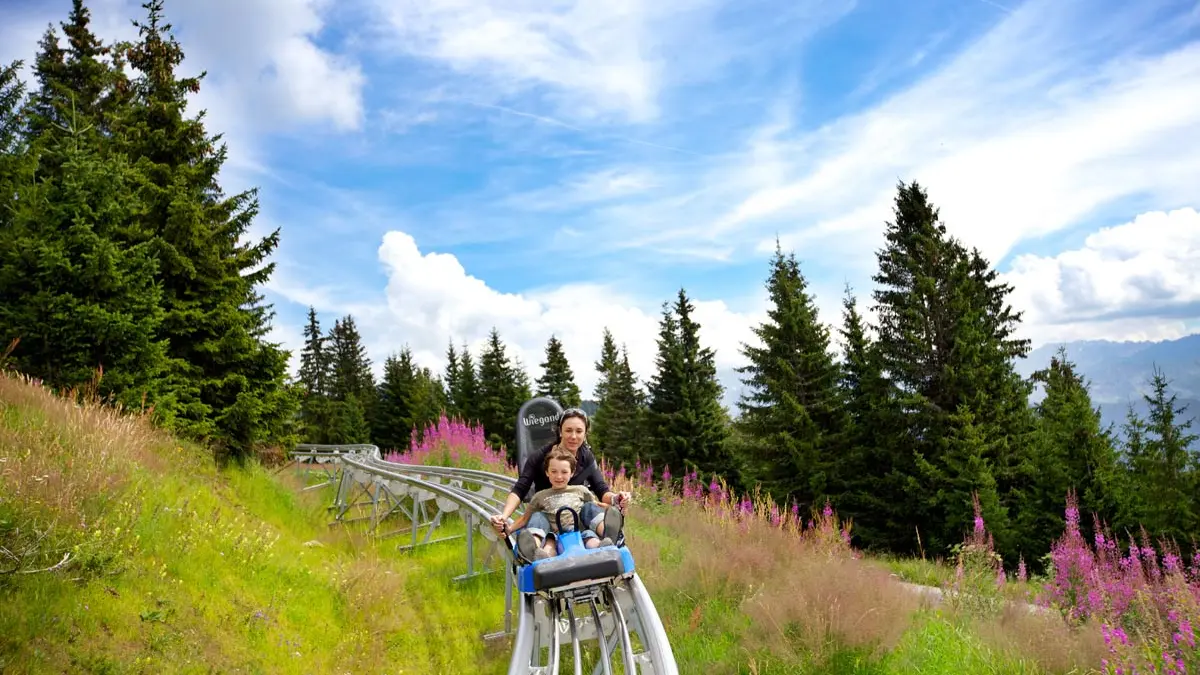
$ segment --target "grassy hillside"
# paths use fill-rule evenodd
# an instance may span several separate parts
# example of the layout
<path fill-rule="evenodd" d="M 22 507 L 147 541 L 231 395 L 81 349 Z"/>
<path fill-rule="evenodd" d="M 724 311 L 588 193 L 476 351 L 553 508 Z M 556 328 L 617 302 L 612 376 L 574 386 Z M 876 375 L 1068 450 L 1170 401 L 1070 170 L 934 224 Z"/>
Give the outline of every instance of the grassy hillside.
<path fill-rule="evenodd" d="M 52 397 L 38 387 L 6 375 L 0 378 L 0 649 L 0 671 L 15 673 L 68 672 L 125 673 L 219 672 L 230 673 L 504 673 L 509 655 L 506 640 L 487 646 L 479 636 L 501 626 L 504 588 L 499 574 L 455 584 L 450 577 L 466 571 L 462 541 L 434 545 L 412 554 L 396 551 L 397 539 L 376 539 L 348 527 L 328 527 L 328 492 L 301 492 L 295 474 L 256 466 L 218 471 L 205 452 L 152 430 L 139 419 Z M 902 569 L 915 578 L 944 578 L 944 567 L 863 559 L 846 547 L 832 517 L 798 531 L 740 513 L 698 508 L 684 499 L 642 486 L 630 515 L 628 541 L 663 618 L 683 673 L 1088 673 L 1104 656 L 1104 642 L 1094 625 L 1068 629 L 1059 618 L 1014 607 L 985 615 L 948 606 L 933 609 L 892 575 Z"/>
<path fill-rule="evenodd" d="M 277 475 L 261 467 L 219 472 L 203 451 L 155 432 L 139 421 L 54 399 L 39 389 L 5 376 L 0 383 L 0 545 L 13 554 L 0 562 L 6 572 L 19 565 L 24 571 L 53 566 L 69 553 L 68 563 L 51 572 L 0 575 L 0 671 L 7 673 L 87 672 L 104 673 L 221 672 L 230 673 L 417 673 L 470 672 L 478 663 L 499 663 L 477 636 L 497 627 L 503 611 L 502 584 L 492 580 L 455 585 L 447 578 L 465 563 L 461 547 L 434 548 L 407 556 L 358 534 L 328 527 L 321 494 L 299 495 L 288 471 Z"/>

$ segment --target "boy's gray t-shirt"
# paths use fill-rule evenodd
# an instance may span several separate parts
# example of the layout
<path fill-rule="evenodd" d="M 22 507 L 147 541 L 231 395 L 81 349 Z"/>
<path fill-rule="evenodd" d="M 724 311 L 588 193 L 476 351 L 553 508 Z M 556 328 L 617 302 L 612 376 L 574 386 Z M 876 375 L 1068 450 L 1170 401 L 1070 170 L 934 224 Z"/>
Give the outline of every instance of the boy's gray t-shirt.
<path fill-rule="evenodd" d="M 584 503 L 597 501 L 590 489 L 581 485 L 569 485 L 561 489 L 550 488 L 539 491 L 532 497 L 528 508 L 532 511 L 543 511 L 549 519 L 552 531 L 557 532 L 558 527 L 556 516 L 558 509 L 569 506 L 575 513 L 579 513 L 581 507 Z M 564 526 L 573 526 L 573 516 L 567 512 L 562 519 Z"/>

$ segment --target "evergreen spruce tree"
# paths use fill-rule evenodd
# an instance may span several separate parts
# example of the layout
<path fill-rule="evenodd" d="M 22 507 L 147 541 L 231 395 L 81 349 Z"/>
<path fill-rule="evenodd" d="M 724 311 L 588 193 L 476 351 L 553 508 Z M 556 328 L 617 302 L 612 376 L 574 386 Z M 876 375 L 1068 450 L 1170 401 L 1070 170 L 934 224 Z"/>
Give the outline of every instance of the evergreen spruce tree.
<path fill-rule="evenodd" d="M 540 364 L 544 374 L 536 382 L 536 396 L 545 396 L 553 399 L 565 408 L 579 407 L 581 400 L 579 387 L 575 384 L 572 370 L 563 350 L 563 345 L 553 334 L 547 343 L 545 361 Z"/>
<path fill-rule="evenodd" d="M 482 418 L 480 410 L 479 389 L 479 372 L 475 364 L 474 358 L 464 342 L 458 364 L 458 381 L 448 393 L 464 420 L 474 423 L 480 423 Z"/>
<path fill-rule="evenodd" d="M 648 383 L 648 405 L 645 417 L 648 460 L 661 465 L 672 464 L 678 468 L 689 452 L 688 441 L 678 423 L 685 404 L 685 364 L 678 334 L 678 321 L 670 309 L 669 304 L 664 301 L 657 342 L 656 371 Z"/>
<path fill-rule="evenodd" d="M 301 364 L 299 372 L 300 380 L 309 396 L 324 396 L 328 394 L 329 356 L 326 349 L 326 337 L 322 334 L 318 317 L 314 308 L 310 306 L 308 314 L 308 321 L 304 330 L 305 346 L 301 354 Z"/>
<path fill-rule="evenodd" d="M 839 369 L 831 354 L 828 329 L 820 323 L 817 309 L 794 254 L 785 257 L 778 243 L 767 284 L 771 304 L 767 321 L 753 329 L 762 346 L 743 345 L 742 353 L 749 363 L 737 371 L 745 376 L 746 392 L 739 403 L 742 414 L 739 424 L 745 435 L 743 469 L 747 483 L 756 482 L 777 501 L 798 503 L 807 510 L 830 495 L 831 481 L 842 450 L 848 421 L 838 389 Z"/>
<path fill-rule="evenodd" d="M 341 399 L 330 404 L 330 426 L 327 437 L 328 442 L 334 444 L 363 444 L 371 442 L 371 425 L 368 415 L 370 405 L 356 394 L 350 393 Z"/>
<path fill-rule="evenodd" d="M 444 399 L 447 413 L 468 422 L 477 422 L 479 418 L 477 402 L 478 377 L 472 356 L 466 343 L 462 344 L 461 352 L 456 351 L 452 341 L 447 348 L 447 365 L 444 377 L 444 382 L 439 384 L 439 388 L 444 385 L 441 395 Z"/>
<path fill-rule="evenodd" d="M 706 476 L 713 473 L 727 475 L 732 467 L 725 442 L 728 435 L 727 417 L 720 403 L 723 388 L 716 376 L 715 355 L 711 349 L 702 347 L 699 338 L 699 325 L 691 316 L 694 309 L 684 289 L 680 289 L 675 305 L 671 307 L 664 303 L 658 343 L 657 370 L 649 385 L 649 403 L 646 419 L 650 458 L 662 468 L 669 468 L 676 475 L 690 468 Z"/>
<path fill-rule="evenodd" d="M 423 438 L 425 428 L 430 424 L 437 421 L 447 410 L 449 400 L 443 381 L 428 367 L 414 368 L 414 388 L 410 406 L 413 422 L 418 439 Z"/>
<path fill-rule="evenodd" d="M 461 386 L 461 370 L 458 356 L 452 340 L 448 345 L 446 356 L 447 363 L 444 375 L 445 386 L 448 398 L 447 403 L 447 410 L 448 414 L 462 418 L 466 417 L 465 412 L 454 394 Z"/>
<path fill-rule="evenodd" d="M 1063 509 L 1068 491 L 1075 491 L 1082 517 L 1080 525 L 1087 534 L 1092 522 L 1092 514 L 1111 524 L 1118 515 L 1119 476 L 1116 450 L 1108 430 L 1103 428 L 1100 410 L 1093 406 L 1087 384 L 1068 358 L 1064 348 L 1060 348 L 1046 367 L 1034 373 L 1031 380 L 1044 385 L 1044 397 L 1035 407 L 1037 426 L 1034 450 L 1031 454 L 1034 480 L 1029 489 L 1027 506 L 1021 510 L 1021 530 L 1028 539 L 1025 543 L 1034 551 L 1047 551 L 1061 534 Z"/>
<path fill-rule="evenodd" d="M 17 194 L 20 186 L 32 182 L 37 159 L 30 150 L 24 130 L 26 121 L 24 113 L 27 99 L 26 87 L 19 77 L 19 72 L 23 64 L 20 60 L 0 68 L 0 194 L 12 196 Z M 15 208 L 0 208 L 0 250 L 10 249 L 9 237 L 15 237 L 13 218 Z M 0 345 L 2 350 L 7 345 Z"/>
<path fill-rule="evenodd" d="M 592 395 L 597 402 L 597 409 L 592 418 L 589 433 L 589 441 L 596 452 L 612 463 L 632 465 L 636 461 L 641 444 L 640 424 L 643 401 L 634 375 L 630 367 L 626 350 L 619 351 L 611 332 L 605 327 L 603 335 L 601 359 L 593 365 L 600 376 Z"/>
<path fill-rule="evenodd" d="M 378 447 L 402 451 L 409 447 L 412 438 L 420 439 L 426 426 L 438 419 L 446 405 L 446 396 L 442 384 L 428 368 L 417 367 L 411 351 L 406 345 L 399 354 L 388 357 L 385 362 L 383 379 L 378 387 L 372 435 L 373 441 Z"/>
<path fill-rule="evenodd" d="M 489 340 L 481 356 L 478 374 L 478 414 L 490 444 L 497 449 L 503 447 L 507 449 L 508 461 L 516 462 L 515 432 L 515 418 L 520 406 L 531 397 L 528 384 L 528 375 L 523 372 L 518 361 L 509 357 L 497 329 L 493 327 L 489 335 Z"/>
<path fill-rule="evenodd" d="M 646 397 L 630 365 L 627 347 L 623 343 L 620 363 L 609 398 L 613 412 L 612 418 L 614 422 L 610 438 L 617 451 L 617 458 L 628 462 L 632 465 L 641 454 L 645 445 L 642 435 L 642 421 L 647 404 Z"/>
<path fill-rule="evenodd" d="M 894 386 L 904 425 L 896 440 L 900 447 L 898 473 L 907 477 L 908 502 L 898 511 L 909 515 L 906 523 L 897 523 L 899 531 L 922 533 L 931 549 L 944 551 L 960 541 L 972 522 L 971 491 L 985 491 L 994 480 L 1000 507 L 992 513 L 984 512 L 999 549 L 1012 560 L 1021 539 L 1007 519 L 1018 512 L 1032 477 L 1027 454 L 1032 438 L 1033 418 L 1026 399 L 1030 390 L 1015 371 L 1013 359 L 1028 352 L 1028 342 L 1011 337 L 1020 316 L 1005 303 L 1010 288 L 996 281 L 996 276 L 976 250 L 969 252 L 949 235 L 921 186 L 900 184 L 895 202 L 895 218 L 885 231 L 886 245 L 878 254 L 876 307 L 879 318 L 879 349 L 884 370 Z M 932 500 L 917 497 L 922 494 L 938 495 Z M 970 460 L 978 452 L 982 462 Z"/>
<path fill-rule="evenodd" d="M 897 466 L 907 466 L 896 454 L 895 433 L 891 430 L 900 420 L 890 384 L 884 374 L 879 350 L 867 333 L 867 326 L 857 307 L 857 301 L 848 286 L 843 301 L 843 325 L 839 332 L 843 340 L 844 357 L 841 369 L 840 387 L 849 419 L 843 453 L 837 460 L 835 473 L 835 502 L 839 514 L 853 520 L 857 544 L 870 548 L 890 549 L 897 546 L 896 535 L 904 516 L 896 510 L 904 501 L 904 475 L 897 472 Z"/>
<path fill-rule="evenodd" d="M 1119 457 L 1120 463 L 1120 491 L 1118 501 L 1118 514 L 1112 524 L 1117 531 L 1134 532 L 1145 524 L 1144 519 L 1149 510 L 1151 497 L 1146 486 L 1145 476 L 1152 471 L 1153 461 L 1148 445 L 1149 433 L 1146 422 L 1137 413 L 1132 404 L 1127 405 L 1125 421 L 1122 425 L 1124 439 Z"/>
<path fill-rule="evenodd" d="M 128 61 L 138 73 L 132 92 L 133 103 L 112 142 L 135 159 L 144 178 L 138 189 L 147 202 L 134 238 L 154 243 L 160 263 L 157 279 L 162 286 L 165 314 L 161 335 L 168 340 L 173 392 L 181 405 L 179 429 L 194 436 L 210 438 L 236 458 L 244 457 L 255 444 L 281 442 L 276 433 L 293 416 L 296 403 L 285 383 L 288 353 L 263 339 L 270 316 L 256 289 L 268 279 L 275 265 L 264 262 L 278 244 L 278 229 L 258 242 L 240 242 L 258 210 L 254 190 L 225 197 L 216 179 L 226 157 L 226 148 L 204 130 L 203 117 L 185 117 L 186 96 L 198 92 L 201 78 L 176 75 L 184 54 L 163 18 L 163 0 L 148 0 L 146 21 L 136 23 L 140 37 L 127 51 Z"/>
<path fill-rule="evenodd" d="M 415 409 L 421 395 L 419 391 L 418 372 L 412 359 L 411 351 L 406 347 L 397 355 L 389 356 L 385 361 L 383 378 L 378 387 L 377 406 L 372 434 L 373 442 L 384 450 L 396 450 L 402 452 L 409 447 L 414 427 L 419 427 L 424 420 L 419 417 L 420 412 Z"/>
<path fill-rule="evenodd" d="M 1135 451 L 1130 447 L 1133 488 L 1142 496 L 1138 511 L 1139 521 L 1152 537 L 1170 539 L 1181 545 L 1189 541 L 1200 528 L 1200 497 L 1197 492 L 1197 477 L 1200 473 L 1200 463 L 1195 445 L 1200 436 L 1190 431 L 1195 419 L 1186 413 L 1188 406 L 1177 405 L 1177 394 L 1169 392 L 1171 382 L 1157 366 L 1149 383 L 1151 392 L 1142 395 L 1149 408 L 1147 418 L 1141 421 L 1137 442 L 1142 446 Z"/>
<path fill-rule="evenodd" d="M 371 365 L 353 317 L 348 315 L 336 321 L 328 336 L 330 370 L 329 374 L 330 418 L 329 443 L 365 443 L 369 441 L 371 426 L 371 413 L 374 409 L 375 385 Z"/>
<path fill-rule="evenodd" d="M 57 33 L 51 26 L 43 35 L 35 65 L 35 72 L 39 86 L 30 103 L 29 131 L 32 141 L 50 140 L 70 129 L 95 128 L 105 137 L 114 127 L 128 102 L 130 87 L 124 71 L 124 55 L 101 42 L 92 30 L 90 12 L 81 0 L 74 0 L 67 22 L 59 22 L 67 41 L 66 49 L 61 44 Z M 61 169 L 61 156 L 50 153 L 41 157 L 41 173 L 55 173 Z"/>
<path fill-rule="evenodd" d="M 12 356 L 14 367 L 60 390 L 83 386 L 100 373 L 98 393 L 130 407 L 154 405 L 161 419 L 169 420 L 174 408 L 159 386 L 165 364 L 165 346 L 157 332 L 163 317 L 159 304 L 162 293 L 155 282 L 156 261 L 148 245 L 123 245 L 118 233 L 142 209 L 136 173 L 121 156 L 104 152 L 102 136 L 92 123 L 81 119 L 36 143 L 38 155 L 51 159 L 58 171 L 33 179 L 27 154 L 7 154 L 0 179 L 11 192 L 0 254 L 0 342 L 6 346 L 15 338 L 20 340 Z M 1 111 L 4 127 L 12 127 L 14 110 Z M 9 152 L 24 152 L 14 138 L 9 138 Z M 3 98 L 12 102 L 12 94 L 6 92 Z"/>
<path fill-rule="evenodd" d="M 341 401 L 352 395 L 362 402 L 369 402 L 373 397 L 375 385 L 371 362 L 367 354 L 355 321 L 352 315 L 347 315 L 340 320 L 336 321 L 327 338 L 330 349 L 329 357 L 331 366 L 329 390 L 332 398 Z"/>
<path fill-rule="evenodd" d="M 327 338 L 322 332 L 315 308 L 310 307 L 304 332 L 305 346 L 301 354 L 301 363 L 299 371 L 299 381 L 302 391 L 301 416 L 302 426 L 301 437 L 306 441 L 312 443 L 326 443 L 331 422 L 331 403 L 329 398 L 331 367 Z"/>
<path fill-rule="evenodd" d="M 589 442 L 596 452 L 608 457 L 615 457 L 612 433 L 614 411 L 611 396 L 620 375 L 620 357 L 614 337 L 606 326 L 603 333 L 600 361 L 595 362 L 594 368 L 601 375 L 594 388 L 593 397 L 597 402 L 597 409 L 591 420 L 588 434 Z"/>

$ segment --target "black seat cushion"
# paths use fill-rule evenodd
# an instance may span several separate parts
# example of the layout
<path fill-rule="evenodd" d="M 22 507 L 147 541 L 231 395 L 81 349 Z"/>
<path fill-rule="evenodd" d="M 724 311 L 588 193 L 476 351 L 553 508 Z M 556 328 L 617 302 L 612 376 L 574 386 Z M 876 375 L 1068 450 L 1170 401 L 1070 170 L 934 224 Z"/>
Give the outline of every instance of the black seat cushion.
<path fill-rule="evenodd" d="M 580 555 L 565 556 L 540 562 L 534 566 L 533 575 L 534 586 L 538 590 L 557 587 L 588 579 L 604 579 L 625 574 L 624 562 L 619 550 L 603 550 Z"/>

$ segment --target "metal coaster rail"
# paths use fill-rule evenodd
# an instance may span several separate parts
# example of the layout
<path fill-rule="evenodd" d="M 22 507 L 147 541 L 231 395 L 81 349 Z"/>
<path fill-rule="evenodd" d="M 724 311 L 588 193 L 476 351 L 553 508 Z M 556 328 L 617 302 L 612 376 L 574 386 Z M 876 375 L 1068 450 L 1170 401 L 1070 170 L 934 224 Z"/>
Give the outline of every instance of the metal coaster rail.
<path fill-rule="evenodd" d="M 411 542 L 398 547 L 403 550 L 465 537 L 467 545 L 467 572 L 454 578 L 455 582 L 504 569 L 506 602 L 503 630 L 482 636 L 486 640 L 514 637 L 508 675 L 559 675 L 563 636 L 570 635 L 575 675 L 582 675 L 582 643 L 596 642 L 599 652 L 593 675 L 620 673 L 627 675 L 677 675 L 678 671 L 666 632 L 648 593 L 635 570 L 594 578 L 575 579 L 545 588 L 529 589 L 530 570 L 514 553 L 513 538 L 498 536 L 488 519 L 500 510 L 515 478 L 487 471 L 449 467 L 393 463 L 383 459 L 377 446 L 366 444 L 337 446 L 301 444 L 290 455 L 298 472 L 313 469 L 322 473 L 325 480 L 304 489 L 335 487 L 332 525 L 369 520 L 372 532 L 395 515 L 402 515 L 408 526 L 379 536 L 383 538 L 407 534 Z M 466 534 L 431 538 L 447 516 L 459 515 L 466 526 Z M 475 535 L 483 536 L 487 552 L 482 569 L 476 569 Z M 570 560 L 571 565 L 586 564 L 587 552 Z M 355 517 L 354 510 L 369 509 L 370 515 Z M 495 557 L 502 561 L 495 569 L 486 568 Z M 515 634 L 513 628 L 514 608 L 518 614 Z M 632 561 L 630 552 L 622 552 L 626 560 Z M 518 420 L 527 418 L 524 406 Z"/>

